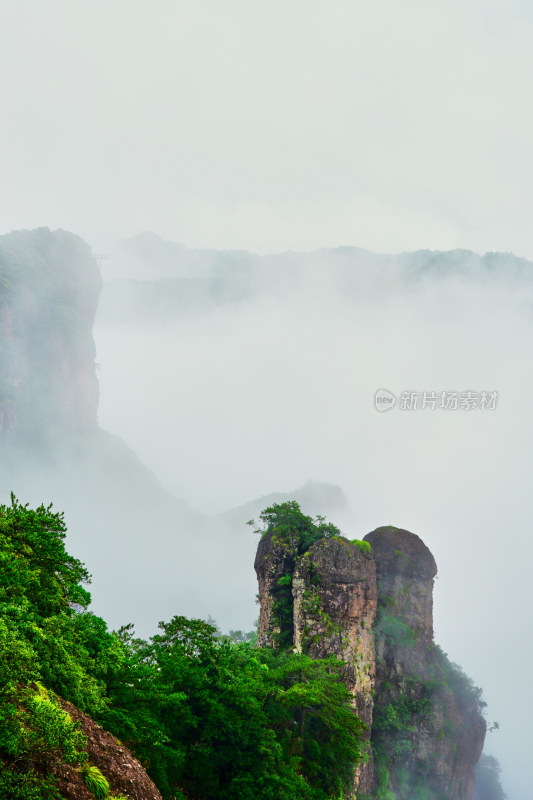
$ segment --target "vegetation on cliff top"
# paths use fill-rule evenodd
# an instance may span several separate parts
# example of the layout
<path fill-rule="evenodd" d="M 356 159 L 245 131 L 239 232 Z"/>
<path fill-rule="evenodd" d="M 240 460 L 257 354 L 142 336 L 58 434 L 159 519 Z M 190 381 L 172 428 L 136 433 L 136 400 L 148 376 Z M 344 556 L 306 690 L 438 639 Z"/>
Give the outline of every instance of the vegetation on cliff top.
<path fill-rule="evenodd" d="M 293 646 L 293 605 L 292 580 L 294 565 L 297 557 L 307 552 L 314 544 L 322 539 L 337 538 L 341 536 L 340 530 L 333 524 L 325 521 L 325 517 L 319 515 L 315 518 L 304 514 L 297 501 L 287 501 L 281 504 L 275 503 L 259 514 L 260 524 L 254 529 L 254 533 L 264 536 L 272 533 L 272 542 L 280 544 L 292 554 L 289 566 L 289 572 L 278 579 L 275 591 L 274 611 L 280 632 L 273 634 L 278 649 L 285 650 Z M 250 520 L 247 524 L 255 526 L 254 520 Z"/>
<path fill-rule="evenodd" d="M 262 511 L 259 517 L 262 524 L 255 528 L 254 532 L 264 536 L 272 531 L 280 542 L 288 546 L 294 542 L 298 556 L 305 553 L 313 544 L 321 539 L 341 536 L 340 530 L 333 524 L 325 521 L 325 517 L 319 515 L 315 518 L 305 515 L 301 510 L 299 503 L 295 501 L 288 501 L 280 504 L 276 503 Z M 250 520 L 248 525 L 255 525 L 254 521 Z"/>
<path fill-rule="evenodd" d="M 82 564 L 67 553 L 64 545 L 65 527 L 62 515 L 42 506 L 34 511 L 12 499 L 11 505 L 0 507 L 0 796 L 17 800 L 52 800 L 58 797 L 53 776 L 58 763 L 69 763 L 93 777 L 87 758 L 83 736 L 55 699 L 55 693 L 75 704 L 113 733 L 138 756 L 166 799 L 317 800 L 336 797 L 351 783 L 354 765 L 361 757 L 362 724 L 352 710 L 349 692 L 339 678 L 339 663 L 253 647 L 249 642 L 234 643 L 206 622 L 177 616 L 160 626 L 160 632 L 147 641 L 135 637 L 131 625 L 110 633 L 103 620 L 88 611 L 90 596 L 83 585 L 90 579 Z M 104 797 L 107 793 L 105 777 L 89 784 Z"/>

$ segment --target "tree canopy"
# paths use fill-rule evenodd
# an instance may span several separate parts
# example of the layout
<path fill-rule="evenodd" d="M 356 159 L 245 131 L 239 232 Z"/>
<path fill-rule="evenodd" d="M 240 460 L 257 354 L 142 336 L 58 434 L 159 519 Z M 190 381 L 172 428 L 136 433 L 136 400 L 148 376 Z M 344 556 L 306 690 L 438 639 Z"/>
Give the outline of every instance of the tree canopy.
<path fill-rule="evenodd" d="M 34 772 L 31 764 L 64 761 L 81 767 L 87 760 L 82 735 L 61 710 L 55 696 L 69 700 L 115 734 L 142 762 L 166 800 L 233 800 L 324 800 L 335 797 L 352 782 L 354 766 L 362 757 L 362 724 L 352 708 L 351 697 L 340 677 L 338 660 L 315 660 L 297 654 L 257 648 L 249 641 L 235 642 L 207 622 L 177 616 L 159 625 L 159 632 L 146 641 L 135 636 L 132 624 L 111 632 L 103 619 L 91 613 L 87 570 L 66 551 L 64 517 L 50 507 L 28 508 L 12 497 L 11 505 L 0 506 L 0 795 L 21 800 L 51 800 L 56 797 L 53 779 Z M 283 512 L 267 510 L 264 515 L 277 514 L 278 525 L 287 523 L 286 515 L 298 510 L 289 508 Z M 303 530 L 306 537 L 320 529 L 320 521 Z"/>
<path fill-rule="evenodd" d="M 262 511 L 259 517 L 260 523 L 253 531 L 263 536 L 274 531 L 281 540 L 296 539 L 298 554 L 306 552 L 313 544 L 321 539 L 341 536 L 341 531 L 332 523 L 326 521 L 324 516 L 319 515 L 314 518 L 303 513 L 297 501 L 287 501 L 280 504 L 276 503 Z M 249 520 L 248 525 L 255 525 L 254 520 Z"/>

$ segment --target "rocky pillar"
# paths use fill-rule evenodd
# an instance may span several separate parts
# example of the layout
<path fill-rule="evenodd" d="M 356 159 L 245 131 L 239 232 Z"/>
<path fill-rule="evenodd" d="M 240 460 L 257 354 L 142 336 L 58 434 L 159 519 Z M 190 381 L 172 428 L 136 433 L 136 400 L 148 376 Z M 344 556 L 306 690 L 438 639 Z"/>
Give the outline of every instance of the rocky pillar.
<path fill-rule="evenodd" d="M 344 679 L 354 699 L 354 705 L 358 714 L 367 727 L 369 737 L 372 723 L 373 693 L 375 677 L 375 662 L 372 630 L 377 607 L 377 596 L 375 567 L 370 548 L 355 544 L 341 537 L 320 540 L 297 560 L 293 579 L 294 614 L 294 644 L 297 650 L 317 659 L 335 655 L 344 662 Z M 372 764 L 371 759 L 357 770 L 356 781 L 359 792 L 367 791 L 371 780 Z"/>
<path fill-rule="evenodd" d="M 282 634 L 288 635 L 292 641 L 292 600 L 289 601 L 289 618 L 282 614 L 280 607 L 283 598 L 287 593 L 290 597 L 292 575 L 297 554 L 298 541 L 296 535 L 279 537 L 275 529 L 262 535 L 257 551 L 254 566 L 258 578 L 260 605 L 260 611 L 258 637 L 258 646 L 265 647 L 279 647 Z"/>
<path fill-rule="evenodd" d="M 430 551 L 418 536 L 408 531 L 390 526 L 376 529 L 364 538 L 372 547 L 375 561 L 380 603 L 384 604 L 414 632 L 421 644 L 431 643 L 433 639 L 433 586 L 437 568 L 435 560 Z"/>
<path fill-rule="evenodd" d="M 397 800 L 410 800 L 415 796 L 427 796 L 441 800 L 471 800 L 474 784 L 475 767 L 481 753 L 485 732 L 485 724 L 472 682 L 433 644 L 433 584 L 437 569 L 433 555 L 419 537 L 408 531 L 390 527 L 377 528 L 364 538 L 372 545 L 376 567 L 378 594 L 378 613 L 375 626 L 376 672 L 373 743 L 376 760 L 375 790 L 377 785 L 394 793 Z"/>

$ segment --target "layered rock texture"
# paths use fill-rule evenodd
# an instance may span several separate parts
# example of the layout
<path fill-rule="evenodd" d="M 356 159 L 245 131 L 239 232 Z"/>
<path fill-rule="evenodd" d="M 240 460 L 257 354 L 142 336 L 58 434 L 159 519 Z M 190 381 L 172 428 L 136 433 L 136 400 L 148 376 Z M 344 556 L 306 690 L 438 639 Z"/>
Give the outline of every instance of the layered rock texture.
<path fill-rule="evenodd" d="M 368 534 L 363 542 L 338 536 L 320 539 L 302 553 L 296 536 L 270 529 L 261 538 L 255 563 L 259 584 L 260 610 L 259 645 L 275 647 L 292 647 L 317 659 L 335 654 L 344 664 L 344 679 L 353 696 L 355 709 L 367 726 L 371 746 L 367 761 L 356 770 L 352 797 L 380 800 L 472 800 L 475 788 L 475 768 L 482 750 L 485 733 L 479 691 L 433 642 L 433 581 L 437 571 L 433 556 L 418 536 L 405 530 L 385 526 Z"/>

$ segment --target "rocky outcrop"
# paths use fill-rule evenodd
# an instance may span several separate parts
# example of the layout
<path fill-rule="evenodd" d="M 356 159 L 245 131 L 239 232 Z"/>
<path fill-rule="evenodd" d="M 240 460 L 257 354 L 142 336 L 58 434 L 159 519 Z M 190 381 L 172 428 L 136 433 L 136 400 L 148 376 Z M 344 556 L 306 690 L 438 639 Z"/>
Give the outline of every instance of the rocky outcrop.
<path fill-rule="evenodd" d="M 97 767 L 108 782 L 111 796 L 118 796 L 132 800 L 162 800 L 161 795 L 141 764 L 123 744 L 68 701 L 60 700 L 62 708 L 78 726 L 87 740 L 86 751 L 88 755 L 88 763 Z M 80 770 L 65 764 L 56 764 L 51 771 L 57 782 L 57 789 L 64 800 L 94 800 L 94 796 L 87 788 Z"/>
<path fill-rule="evenodd" d="M 358 798 L 401 800 L 423 797 L 432 800 L 472 800 L 475 783 L 475 767 L 482 750 L 485 732 L 479 691 L 433 642 L 433 582 L 438 568 L 430 551 L 416 534 L 388 526 L 369 533 L 362 542 L 338 536 L 320 539 L 303 552 L 296 535 L 285 529 L 282 537 L 275 529 L 266 531 L 259 544 L 255 564 L 259 585 L 260 611 L 259 645 L 292 648 L 316 658 L 336 655 L 344 664 L 344 679 L 354 698 L 354 706 L 367 727 L 373 754 L 357 770 L 355 786 Z"/>
<path fill-rule="evenodd" d="M 419 537 L 407 531 L 385 526 L 364 537 L 372 546 L 376 567 L 378 591 L 378 613 L 375 626 L 376 668 L 375 712 L 372 738 L 376 761 L 375 788 L 380 785 L 392 791 L 398 800 L 409 800 L 418 793 L 439 800 L 471 800 L 475 787 L 475 766 L 481 754 L 485 735 L 485 722 L 480 712 L 479 693 L 459 668 L 452 664 L 433 641 L 433 583 L 437 568 L 432 554 Z"/>
<path fill-rule="evenodd" d="M 260 610 L 258 634 L 258 646 L 277 647 L 282 643 L 289 645 L 292 641 L 293 633 L 292 598 L 288 603 L 284 602 L 285 597 L 291 593 L 292 576 L 298 552 L 298 539 L 296 534 L 290 534 L 282 537 L 275 530 L 267 532 L 261 539 L 257 551 L 254 565 L 259 583 Z"/>
<path fill-rule="evenodd" d="M 376 529 L 364 538 L 371 546 L 376 566 L 380 601 L 394 607 L 405 623 L 411 630 L 415 631 L 421 644 L 427 644 L 433 641 L 433 591 L 434 579 L 437 573 L 437 566 L 433 555 L 418 536 L 405 530 L 389 526 Z"/>
<path fill-rule="evenodd" d="M 294 645 L 298 652 L 305 652 L 315 659 L 335 655 L 345 664 L 343 672 L 345 681 L 354 698 L 354 705 L 369 734 L 372 726 L 373 694 L 375 683 L 375 662 L 372 630 L 377 608 L 377 597 L 375 567 L 371 554 L 343 537 L 319 540 L 296 561 L 292 583 L 293 605 Z M 362 791 L 368 789 L 372 778 L 372 762 L 370 760 L 361 766 L 356 777 L 357 784 Z"/>
<path fill-rule="evenodd" d="M 355 694 L 370 693 L 373 687 L 374 655 L 372 629 L 377 608 L 377 596 L 374 564 L 371 555 L 362 551 L 354 544 L 343 538 L 321 539 L 297 560 L 294 571 L 292 589 L 294 601 L 294 645 L 299 652 L 304 652 L 315 658 L 322 658 L 332 654 L 338 655 L 347 665 L 345 672 L 346 681 Z M 363 699 L 361 706 L 361 712 L 366 704 Z"/>
<path fill-rule="evenodd" d="M 270 530 L 261 538 L 254 563 L 259 583 L 260 611 L 258 645 L 274 647 L 292 647 L 317 659 L 334 655 L 344 662 L 344 679 L 354 698 L 354 705 L 370 735 L 372 716 L 375 669 L 374 647 L 372 631 L 377 608 L 377 597 L 375 568 L 369 547 L 362 547 L 342 537 L 320 539 L 304 552 L 300 554 L 298 536 L 286 530 L 282 537 L 277 530 Z M 356 781 L 359 788 L 369 788 L 372 780 L 372 758 L 358 769 Z"/>
<path fill-rule="evenodd" d="M 193 548 L 192 561 L 204 558 L 219 566 L 221 558 L 227 557 L 227 551 L 214 534 L 206 547 L 207 526 L 204 517 L 162 488 L 157 479 L 122 440 L 101 429 L 97 423 L 98 388 L 92 327 L 101 286 L 98 265 L 89 245 L 71 233 L 43 228 L 0 235 L 0 502 L 9 502 L 10 493 L 35 506 L 52 503 L 65 512 L 70 546 L 98 577 L 93 586 L 94 605 L 114 627 L 133 616 L 142 632 L 148 634 L 160 617 L 174 614 L 177 602 L 185 603 L 199 615 L 207 616 L 218 590 L 198 583 L 185 560 L 172 557 L 161 559 L 161 552 L 177 554 L 183 541 Z M 222 569 L 210 568 L 223 587 Z M 141 599 L 139 591 L 140 579 L 145 589 Z"/>
<path fill-rule="evenodd" d="M 61 800 L 95 800 L 96 796 L 103 797 L 103 791 L 108 800 L 162 800 L 162 796 L 142 765 L 127 747 L 78 708 L 40 685 L 33 683 L 26 687 L 20 686 L 19 720 L 23 723 L 29 721 L 29 729 L 33 734 L 28 735 L 26 752 L 11 760 L 5 748 L 6 738 L 0 761 L 0 772 L 7 782 L 0 781 L 0 797 L 4 800 L 14 797 L 57 798 Z M 27 689 L 35 691 L 53 713 L 37 718 L 23 706 Z M 102 794 L 97 795 L 94 786 L 95 779 L 100 785 Z M 66 737 L 64 725 L 70 726 Z M 46 750 L 41 746 L 44 740 L 47 744 Z M 47 788 L 41 792 L 43 780 Z"/>
<path fill-rule="evenodd" d="M 92 333 L 92 327 L 101 286 L 101 279 L 97 264 L 88 245 L 73 234 L 44 228 L 32 231 L 19 231 L 0 237 L 0 442 L 34 447 L 40 443 L 96 427 L 97 421 L 98 387 L 95 372 L 95 348 Z"/>

